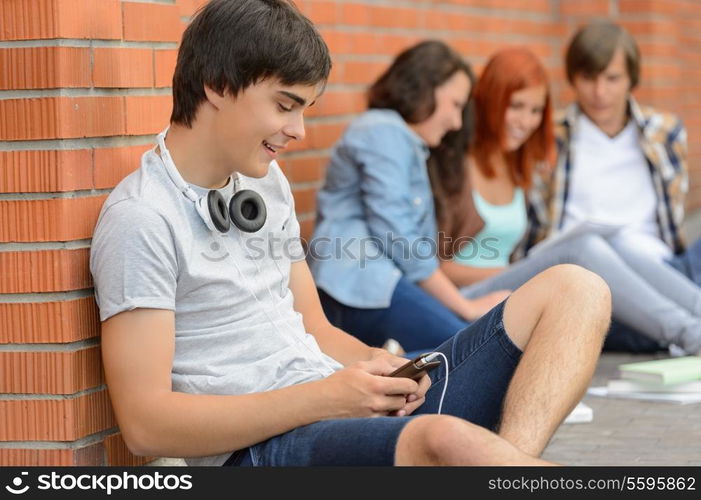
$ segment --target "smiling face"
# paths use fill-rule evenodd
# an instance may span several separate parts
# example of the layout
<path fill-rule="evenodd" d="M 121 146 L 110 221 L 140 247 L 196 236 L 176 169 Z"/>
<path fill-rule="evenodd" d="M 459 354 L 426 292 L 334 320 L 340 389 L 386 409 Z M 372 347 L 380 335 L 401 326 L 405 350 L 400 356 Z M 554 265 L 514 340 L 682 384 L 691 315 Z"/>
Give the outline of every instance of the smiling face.
<path fill-rule="evenodd" d="M 542 122 L 547 96 L 547 90 L 545 85 L 538 85 L 525 88 L 512 93 L 505 113 L 503 139 L 503 147 L 505 151 L 512 152 L 518 150 L 531 136 L 538 128 Z"/>
<path fill-rule="evenodd" d="M 627 113 L 627 102 L 631 87 L 631 79 L 627 70 L 624 51 L 619 47 L 615 52 L 609 64 L 602 72 L 595 76 L 578 73 L 574 75 L 572 82 L 578 104 L 583 112 L 603 131 L 611 136 L 617 134 L 625 124 Z"/>
<path fill-rule="evenodd" d="M 305 136 L 303 117 L 304 111 L 314 102 L 321 92 L 322 85 L 284 85 L 276 79 L 266 79 L 243 90 L 235 97 L 227 93 L 220 95 L 205 87 L 206 97 L 216 110 L 212 129 L 217 136 L 213 138 L 217 149 L 220 161 L 233 171 L 250 177 L 262 177 L 267 174 L 269 165 L 288 145 L 293 140 L 302 140 Z"/>
<path fill-rule="evenodd" d="M 443 137 L 447 132 L 460 129 L 462 125 L 462 113 L 470 92 L 471 86 L 468 76 L 462 71 L 456 71 L 452 76 L 435 89 L 434 94 L 436 107 L 433 113 L 424 121 L 409 125 L 426 143 L 431 148 L 439 145 Z"/>

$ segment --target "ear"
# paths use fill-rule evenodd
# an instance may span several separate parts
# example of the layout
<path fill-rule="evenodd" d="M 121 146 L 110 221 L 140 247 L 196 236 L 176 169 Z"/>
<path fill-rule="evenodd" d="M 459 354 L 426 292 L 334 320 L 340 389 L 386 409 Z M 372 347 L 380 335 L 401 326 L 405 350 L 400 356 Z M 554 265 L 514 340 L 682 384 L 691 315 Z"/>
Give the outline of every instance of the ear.
<path fill-rule="evenodd" d="M 216 108 L 216 109 L 220 109 L 221 105 L 223 101 L 226 97 L 225 93 L 220 94 L 220 93 L 212 89 L 208 85 L 203 85 L 204 89 L 205 95 L 210 104 Z"/>

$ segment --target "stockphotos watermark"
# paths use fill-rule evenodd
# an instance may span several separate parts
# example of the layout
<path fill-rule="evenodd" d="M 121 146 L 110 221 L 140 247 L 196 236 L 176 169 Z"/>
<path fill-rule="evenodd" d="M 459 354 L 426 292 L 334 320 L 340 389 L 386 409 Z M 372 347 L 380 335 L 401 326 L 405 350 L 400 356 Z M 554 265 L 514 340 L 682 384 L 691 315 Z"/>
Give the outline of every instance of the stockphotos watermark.
<path fill-rule="evenodd" d="M 137 474 L 126 472 L 101 474 L 97 473 L 73 474 L 53 471 L 47 474 L 41 474 L 36 477 L 36 484 L 29 485 L 29 472 L 23 470 L 19 475 L 13 478 L 9 484 L 5 486 L 5 491 L 18 496 L 34 490 L 45 491 L 73 491 L 77 490 L 99 492 L 103 492 L 110 496 L 113 492 L 129 492 L 154 490 L 163 492 L 179 490 L 184 491 L 191 490 L 193 486 L 191 474 L 163 474 L 157 471 Z"/>
<path fill-rule="evenodd" d="M 315 261 L 327 261 L 331 260 L 356 261 L 361 269 L 365 268 L 368 262 L 390 258 L 397 261 L 433 260 L 442 256 L 459 254 L 461 258 L 470 260 L 495 261 L 500 258 L 499 239 L 495 237 L 477 239 L 470 237 L 453 238 L 441 232 L 437 238 L 420 237 L 412 239 L 388 233 L 383 237 L 373 236 L 358 238 L 335 238 L 321 237 L 308 241 L 298 237 L 279 236 L 273 233 L 266 236 L 251 236 L 238 240 L 227 235 L 216 234 L 206 243 L 208 248 L 200 253 L 202 257 L 211 262 L 222 262 L 231 255 L 229 250 L 233 244 L 244 253 L 247 259 L 256 261 L 271 260 L 275 261 L 288 260 L 296 261 L 307 257 Z"/>

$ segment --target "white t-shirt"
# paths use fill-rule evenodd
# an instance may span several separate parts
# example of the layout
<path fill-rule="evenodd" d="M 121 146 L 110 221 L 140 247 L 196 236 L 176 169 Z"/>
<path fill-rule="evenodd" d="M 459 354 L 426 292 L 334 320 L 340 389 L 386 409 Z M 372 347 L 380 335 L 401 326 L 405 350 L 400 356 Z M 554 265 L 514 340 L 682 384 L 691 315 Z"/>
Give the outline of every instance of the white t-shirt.
<path fill-rule="evenodd" d="M 661 240 L 656 215 L 657 201 L 652 179 L 640 142 L 639 133 L 632 119 L 617 136 L 610 137 L 598 128 L 585 114 L 580 113 L 572 139 L 572 171 L 563 224 L 563 231 L 583 220 L 597 220 L 621 225 L 625 227 L 614 239 L 618 244 L 637 249 L 657 259 L 671 257 L 671 251 Z"/>
<path fill-rule="evenodd" d="M 304 258 L 289 184 L 277 164 L 272 162 L 267 176 L 259 179 L 240 176 L 220 190 L 228 203 L 235 189 L 252 189 L 261 195 L 267 206 L 267 221 L 258 233 L 243 233 L 234 227 L 226 234 L 209 231 L 197 213 L 194 204 L 175 187 L 158 155 L 152 149 L 143 155 L 140 169 L 125 178 L 112 192 L 102 208 L 92 243 L 90 264 L 101 320 L 137 307 L 175 310 L 175 351 L 172 369 L 172 388 L 177 392 L 232 395 L 266 391 L 322 378 L 342 367 L 337 361 L 322 353 L 313 336 L 305 332 L 301 315 L 293 310 L 293 295 L 288 287 L 291 263 Z M 221 465 L 230 454 L 186 460 L 191 465 Z M 191 186 L 200 195 L 206 195 L 207 189 Z"/>

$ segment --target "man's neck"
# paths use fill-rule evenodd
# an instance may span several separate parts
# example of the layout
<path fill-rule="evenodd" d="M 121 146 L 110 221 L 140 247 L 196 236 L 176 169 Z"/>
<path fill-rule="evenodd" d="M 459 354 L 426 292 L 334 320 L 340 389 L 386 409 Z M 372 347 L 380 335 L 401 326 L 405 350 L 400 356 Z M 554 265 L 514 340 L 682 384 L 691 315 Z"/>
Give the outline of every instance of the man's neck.
<path fill-rule="evenodd" d="M 608 137 L 612 138 L 617 136 L 625 127 L 628 121 L 627 115 L 626 114 L 622 120 L 613 121 L 609 124 L 596 124 Z"/>
<path fill-rule="evenodd" d="M 587 118 L 597 127 L 610 138 L 617 136 L 626 126 L 629 120 L 629 111 L 627 105 L 623 113 L 617 117 L 606 122 L 598 122 L 587 115 Z M 581 106 L 579 109 L 582 110 Z"/>
<path fill-rule="evenodd" d="M 189 128 L 176 124 L 172 124 L 166 136 L 165 142 L 175 165 L 180 174 L 187 183 L 210 189 L 217 189 L 226 185 L 231 174 L 225 167 L 221 159 L 212 154 L 212 151 L 216 151 L 216 147 L 211 147 L 211 134 L 207 134 L 203 126 Z"/>

